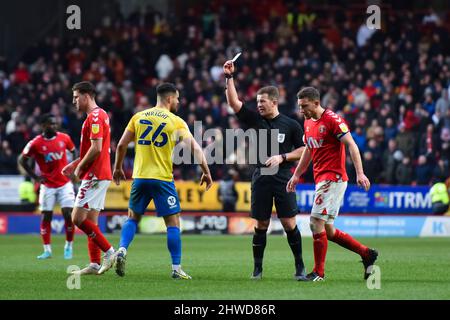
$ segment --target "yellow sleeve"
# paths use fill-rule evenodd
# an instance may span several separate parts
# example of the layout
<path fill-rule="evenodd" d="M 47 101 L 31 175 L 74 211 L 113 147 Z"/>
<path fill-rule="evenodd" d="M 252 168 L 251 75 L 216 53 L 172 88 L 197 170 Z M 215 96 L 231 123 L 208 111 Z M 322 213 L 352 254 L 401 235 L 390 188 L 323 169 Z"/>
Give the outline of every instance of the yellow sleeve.
<path fill-rule="evenodd" d="M 192 135 L 187 124 L 184 120 L 179 117 L 177 117 L 176 120 L 176 128 L 178 136 L 183 139 L 186 138 L 191 137 Z"/>
<path fill-rule="evenodd" d="M 137 114 L 135 114 L 130 120 L 126 128 L 126 130 L 131 131 L 129 132 L 135 133 L 135 121 L 137 117 Z"/>

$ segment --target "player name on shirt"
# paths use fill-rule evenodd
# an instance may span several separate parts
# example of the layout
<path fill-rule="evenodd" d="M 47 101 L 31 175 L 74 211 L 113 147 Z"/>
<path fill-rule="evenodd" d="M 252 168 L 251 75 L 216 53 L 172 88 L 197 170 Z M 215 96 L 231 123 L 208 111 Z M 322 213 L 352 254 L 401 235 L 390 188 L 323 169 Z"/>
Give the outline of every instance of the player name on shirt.
<path fill-rule="evenodd" d="M 151 110 L 153 111 L 148 111 L 144 113 L 144 116 L 148 117 L 151 116 L 155 116 L 160 117 L 164 119 L 167 119 L 169 117 L 167 113 L 161 111 Z"/>

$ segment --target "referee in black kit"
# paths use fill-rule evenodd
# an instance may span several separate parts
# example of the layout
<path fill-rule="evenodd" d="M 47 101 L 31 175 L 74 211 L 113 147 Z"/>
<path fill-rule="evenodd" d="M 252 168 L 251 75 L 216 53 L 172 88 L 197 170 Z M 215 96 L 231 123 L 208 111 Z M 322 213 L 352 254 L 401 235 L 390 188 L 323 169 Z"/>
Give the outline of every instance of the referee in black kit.
<path fill-rule="evenodd" d="M 302 140 L 303 132 L 300 123 L 278 112 L 278 101 L 279 93 L 277 88 L 273 86 L 262 87 L 257 93 L 257 105 L 258 113 L 250 110 L 239 100 L 233 78 L 235 67 L 232 60 L 228 60 L 223 67 L 224 75 L 227 80 L 226 95 L 227 101 L 234 111 L 238 119 L 248 127 L 257 130 L 257 140 L 254 147 L 259 146 L 261 135 L 266 133 L 267 149 L 263 155 L 271 156 L 265 161 L 260 156 L 261 150 L 259 150 L 256 168 L 252 176 L 251 193 L 251 217 L 257 220 L 253 240 L 254 270 L 251 279 L 262 279 L 262 265 L 268 229 L 274 200 L 277 214 L 287 235 L 287 239 L 295 259 L 295 271 L 294 278 L 302 281 L 306 274 L 302 256 L 302 247 L 301 234 L 297 227 L 295 217 L 298 212 L 296 193 L 286 193 L 286 185 L 292 175 L 290 171 L 294 161 L 299 160 L 305 148 Z M 274 148 L 278 147 L 279 154 L 272 154 Z M 276 129 L 278 129 L 277 137 L 272 136 L 277 133 Z"/>

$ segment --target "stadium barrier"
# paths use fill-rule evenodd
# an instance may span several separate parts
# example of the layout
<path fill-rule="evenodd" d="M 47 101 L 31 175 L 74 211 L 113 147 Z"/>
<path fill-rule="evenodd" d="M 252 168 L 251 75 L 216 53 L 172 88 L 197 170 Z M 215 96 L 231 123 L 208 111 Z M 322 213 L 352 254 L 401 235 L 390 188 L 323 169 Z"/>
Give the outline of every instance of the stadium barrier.
<path fill-rule="evenodd" d="M 175 184 L 182 209 L 188 211 L 222 211 L 222 205 L 218 198 L 218 193 L 219 183 L 214 182 L 211 188 L 208 192 L 205 192 L 205 187 L 199 185 L 199 183 L 191 181 L 176 181 Z M 107 192 L 105 204 L 105 210 L 126 210 L 128 206 L 129 197 L 131 189 L 131 181 L 125 181 L 118 186 L 114 184 L 111 184 Z M 236 211 L 248 212 L 250 209 L 250 183 L 246 182 L 236 182 L 236 188 L 239 195 L 236 205 Z M 148 205 L 148 210 L 155 210 L 154 204 L 153 202 Z"/>
<path fill-rule="evenodd" d="M 342 215 L 335 222 L 336 227 L 357 237 L 450 237 L 450 216 L 422 216 L 400 215 Z M 247 213 L 226 213 L 210 212 L 204 213 L 184 212 L 181 216 L 181 229 L 184 234 L 228 234 L 232 235 L 253 234 L 254 220 L 249 217 Z M 27 234 L 32 233 L 39 234 L 40 216 L 31 214 L 21 214 L 11 213 L 9 214 L 0 214 L 0 234 Z M 99 217 L 99 226 L 103 233 L 119 233 L 128 216 L 122 212 L 106 212 Z M 139 226 L 139 234 L 155 234 L 166 233 L 163 219 L 156 217 L 154 213 L 148 213 L 142 220 Z M 311 237 L 311 232 L 309 228 L 309 215 L 297 215 L 297 223 L 303 236 Z M 61 215 L 55 215 L 52 224 L 52 231 L 56 234 L 64 233 L 64 221 Z M 274 216 L 268 232 L 272 234 L 284 234 L 281 222 Z M 79 234 L 83 232 L 76 230 Z"/>
<path fill-rule="evenodd" d="M 354 185 L 349 185 L 346 191 L 340 211 L 342 213 L 402 214 L 431 214 L 431 199 L 428 186 L 395 186 L 373 185 L 368 193 Z M 204 187 L 193 181 L 176 181 L 175 185 L 179 196 L 181 208 L 186 211 L 222 211 L 222 205 L 218 198 L 219 183 L 215 182 L 207 193 Z M 112 183 L 108 189 L 105 204 L 105 211 L 118 211 L 127 209 L 131 187 L 131 181 L 124 181 L 119 187 Z M 23 180 L 23 176 L 0 176 L 0 210 L 9 211 L 4 204 L 20 204 L 18 192 L 18 187 Z M 300 212 L 310 212 L 314 199 L 314 184 L 298 184 L 297 189 L 297 199 Z M 237 182 L 236 187 L 238 194 L 238 199 L 236 203 L 236 212 L 249 212 L 251 200 L 251 186 L 249 182 Z M 153 202 L 148 206 L 148 210 L 155 210 Z M 54 209 L 58 212 L 59 208 Z"/>
<path fill-rule="evenodd" d="M 367 192 L 355 185 L 348 185 L 340 209 L 340 213 L 362 213 L 385 214 L 432 214 L 430 190 L 430 186 L 400 186 L 378 185 L 372 185 L 369 191 Z M 299 184 L 296 189 L 298 206 L 301 212 L 310 212 L 314 201 L 314 185 L 308 184 Z"/>
<path fill-rule="evenodd" d="M 408 214 L 431 214 L 431 199 L 428 186 L 395 186 L 373 185 L 368 193 L 355 185 L 349 185 L 346 191 L 341 208 L 341 213 L 373 213 L 378 214 L 382 213 L 395 214 L 403 213 Z M 206 193 L 204 187 L 195 182 L 187 181 L 176 181 L 176 188 L 179 195 L 181 208 L 187 211 L 220 211 L 222 207 L 217 195 L 218 183 L 214 183 L 211 189 Z M 106 197 L 106 210 L 124 210 L 128 207 L 128 203 L 131 186 L 131 181 L 127 181 L 119 186 L 113 185 L 110 186 Z M 297 199 L 300 212 L 310 212 L 314 199 L 314 184 L 299 184 L 297 187 Z M 250 212 L 251 190 L 251 186 L 249 182 L 237 182 L 236 187 L 238 194 L 238 200 L 236 204 L 236 211 L 241 212 Z M 153 203 L 148 206 L 149 211 L 155 209 Z"/>

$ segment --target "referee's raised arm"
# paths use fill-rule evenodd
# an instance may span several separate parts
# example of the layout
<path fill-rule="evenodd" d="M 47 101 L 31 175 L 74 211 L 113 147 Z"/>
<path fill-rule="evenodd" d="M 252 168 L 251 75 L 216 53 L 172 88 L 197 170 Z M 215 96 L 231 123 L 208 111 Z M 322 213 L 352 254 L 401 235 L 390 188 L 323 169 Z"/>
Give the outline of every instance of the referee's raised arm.
<path fill-rule="evenodd" d="M 239 112 L 243 104 L 239 99 L 238 96 L 234 83 L 233 77 L 235 69 L 233 62 L 231 60 L 227 60 L 229 61 L 226 61 L 223 67 L 224 74 L 226 79 L 226 89 L 225 91 L 228 105 L 230 105 L 232 109 L 233 109 L 235 113 Z"/>

